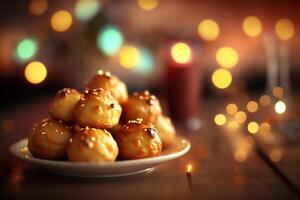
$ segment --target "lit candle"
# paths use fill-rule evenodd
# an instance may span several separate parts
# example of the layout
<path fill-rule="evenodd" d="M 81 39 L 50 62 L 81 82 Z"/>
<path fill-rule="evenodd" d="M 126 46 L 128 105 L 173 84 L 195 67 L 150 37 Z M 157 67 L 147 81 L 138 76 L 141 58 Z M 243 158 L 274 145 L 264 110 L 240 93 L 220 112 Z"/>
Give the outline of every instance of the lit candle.
<path fill-rule="evenodd" d="M 193 168 L 194 167 L 190 164 L 188 164 L 186 170 L 186 175 L 188 183 L 190 189 L 192 190 L 192 185 L 193 185 L 191 173 Z"/>
<path fill-rule="evenodd" d="M 168 51 L 166 67 L 166 82 L 167 96 L 171 115 L 174 120 L 178 123 L 185 125 L 189 129 L 197 129 L 197 116 L 199 109 L 200 81 L 200 76 L 199 67 L 194 65 L 193 54 L 192 50 L 188 44 L 181 42 L 177 42 L 179 43 L 174 43 Z M 191 124 L 192 120 L 194 124 Z"/>

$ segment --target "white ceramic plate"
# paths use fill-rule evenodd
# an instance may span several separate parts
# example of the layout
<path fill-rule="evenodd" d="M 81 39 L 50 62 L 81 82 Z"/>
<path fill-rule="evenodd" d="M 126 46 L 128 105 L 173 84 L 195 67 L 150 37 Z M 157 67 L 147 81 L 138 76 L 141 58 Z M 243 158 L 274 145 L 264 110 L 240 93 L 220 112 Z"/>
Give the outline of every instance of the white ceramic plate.
<path fill-rule="evenodd" d="M 160 164 L 177 158 L 182 156 L 188 152 L 191 146 L 190 142 L 185 138 L 181 136 L 177 136 L 175 140 L 173 145 L 166 149 L 162 151 L 161 155 L 157 157 L 141 159 L 121 161 L 117 161 L 112 163 L 85 163 L 65 161 L 56 161 L 34 158 L 28 150 L 27 147 L 28 139 L 23 139 L 13 144 L 10 148 L 10 150 L 13 155 L 26 162 L 38 165 L 50 171 L 60 174 L 72 176 L 89 177 L 113 177 L 131 175 L 150 171 L 156 166 Z"/>

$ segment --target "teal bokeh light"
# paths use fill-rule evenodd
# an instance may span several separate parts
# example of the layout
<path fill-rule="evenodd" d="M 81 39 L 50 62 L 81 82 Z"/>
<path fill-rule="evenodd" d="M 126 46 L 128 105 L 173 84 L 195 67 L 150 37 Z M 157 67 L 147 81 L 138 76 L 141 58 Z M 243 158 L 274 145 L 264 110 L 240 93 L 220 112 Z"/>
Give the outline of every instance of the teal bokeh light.
<path fill-rule="evenodd" d="M 115 26 L 111 25 L 107 25 L 100 30 L 97 36 L 97 44 L 99 48 L 104 54 L 109 55 L 114 55 L 119 50 L 123 43 L 123 38 L 122 34 L 119 29 Z"/>
<path fill-rule="evenodd" d="M 145 48 L 141 48 L 140 51 L 140 60 L 135 69 L 136 69 L 136 71 L 142 74 L 147 74 L 151 73 L 154 69 L 155 62 L 153 53 L 149 50 Z"/>
<path fill-rule="evenodd" d="M 33 57 L 36 53 L 38 48 L 38 44 L 37 44 L 36 40 L 28 38 L 22 39 L 24 40 L 19 41 L 17 45 L 15 54 L 17 61 L 23 62 L 27 61 Z"/>
<path fill-rule="evenodd" d="M 78 0 L 75 6 L 74 12 L 75 16 L 79 21 L 86 22 L 90 20 L 94 17 L 96 16 L 100 9 L 100 5 L 98 0 Z"/>

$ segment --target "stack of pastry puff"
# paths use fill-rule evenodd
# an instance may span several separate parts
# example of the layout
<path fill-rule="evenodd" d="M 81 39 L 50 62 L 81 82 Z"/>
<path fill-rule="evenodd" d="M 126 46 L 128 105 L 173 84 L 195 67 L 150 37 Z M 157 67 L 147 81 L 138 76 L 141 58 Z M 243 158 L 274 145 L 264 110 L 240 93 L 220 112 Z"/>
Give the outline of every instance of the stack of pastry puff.
<path fill-rule="evenodd" d="M 158 99 L 148 91 L 134 93 L 129 97 L 126 85 L 117 77 L 107 72 L 99 71 L 86 86 L 84 94 L 74 89 L 64 88 L 57 93 L 49 107 L 49 113 L 51 117 L 40 122 L 34 125 L 31 133 L 28 139 L 28 147 L 33 156 L 38 158 L 54 160 L 61 160 L 66 159 L 77 162 L 112 162 L 117 159 L 121 160 L 136 159 L 159 156 L 163 148 L 171 145 L 175 137 L 175 129 L 170 119 L 163 115 L 161 107 Z"/>

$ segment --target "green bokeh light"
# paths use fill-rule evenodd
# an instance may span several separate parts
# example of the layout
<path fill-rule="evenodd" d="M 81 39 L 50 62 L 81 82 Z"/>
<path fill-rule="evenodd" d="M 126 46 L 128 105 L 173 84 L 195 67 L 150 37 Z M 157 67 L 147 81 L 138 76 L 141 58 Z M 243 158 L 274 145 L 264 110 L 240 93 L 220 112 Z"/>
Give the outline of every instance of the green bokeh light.
<path fill-rule="evenodd" d="M 154 62 L 154 57 L 151 51 L 145 48 L 141 48 L 140 51 L 140 60 L 135 69 L 136 69 L 136 71 L 142 74 L 148 74 L 152 72 L 154 68 L 155 60 Z"/>
<path fill-rule="evenodd" d="M 38 44 L 37 43 L 34 39 L 26 38 L 22 40 L 17 44 L 16 53 L 15 51 L 16 57 L 16 59 L 21 62 L 27 61 L 28 60 L 32 58 L 36 53 L 38 48 Z"/>
<path fill-rule="evenodd" d="M 74 14 L 75 12 L 75 17 L 79 20 L 85 22 L 90 20 L 94 17 L 95 17 L 97 13 L 98 13 L 100 9 L 100 5 L 98 0 L 78 0 L 75 6 Z"/>
<path fill-rule="evenodd" d="M 97 44 L 99 48 L 104 54 L 109 55 L 113 55 L 119 50 L 123 43 L 123 37 L 119 29 L 115 26 L 111 25 L 107 25 L 101 29 L 97 36 Z"/>

